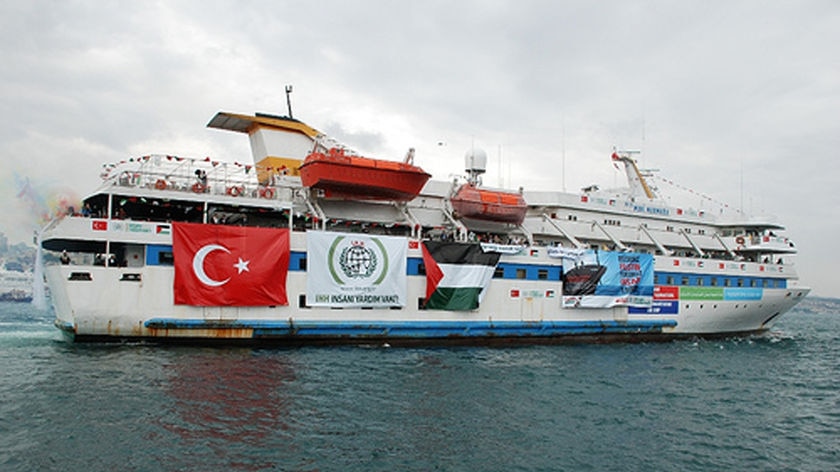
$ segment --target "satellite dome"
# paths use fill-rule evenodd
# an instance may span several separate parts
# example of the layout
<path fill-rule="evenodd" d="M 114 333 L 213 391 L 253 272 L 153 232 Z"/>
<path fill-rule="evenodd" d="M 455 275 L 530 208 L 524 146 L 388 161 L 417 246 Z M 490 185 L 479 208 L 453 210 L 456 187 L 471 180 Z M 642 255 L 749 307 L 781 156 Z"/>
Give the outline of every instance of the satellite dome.
<path fill-rule="evenodd" d="M 470 174 L 481 174 L 486 172 L 487 162 L 487 155 L 484 150 L 477 148 L 472 148 L 465 153 L 465 171 Z"/>

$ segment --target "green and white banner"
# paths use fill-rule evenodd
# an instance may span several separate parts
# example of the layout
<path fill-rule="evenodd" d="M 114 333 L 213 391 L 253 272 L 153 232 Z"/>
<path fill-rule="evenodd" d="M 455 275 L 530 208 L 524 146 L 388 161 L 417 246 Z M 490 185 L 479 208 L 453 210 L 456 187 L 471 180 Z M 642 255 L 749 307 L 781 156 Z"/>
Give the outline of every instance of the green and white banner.
<path fill-rule="evenodd" d="M 346 307 L 401 307 L 406 305 L 407 281 L 406 271 L 408 242 L 407 238 L 350 233 L 307 231 L 307 304 L 311 306 Z"/>

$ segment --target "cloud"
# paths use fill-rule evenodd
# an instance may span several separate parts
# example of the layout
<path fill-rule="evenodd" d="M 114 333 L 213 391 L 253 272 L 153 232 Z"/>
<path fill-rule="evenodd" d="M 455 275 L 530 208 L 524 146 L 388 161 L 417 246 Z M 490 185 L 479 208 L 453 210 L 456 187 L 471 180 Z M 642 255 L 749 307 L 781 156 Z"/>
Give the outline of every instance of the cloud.
<path fill-rule="evenodd" d="M 825 235 L 812 234 L 813 216 L 835 203 L 833 186 L 840 176 L 833 161 L 840 139 L 836 111 L 840 106 L 840 68 L 834 45 L 840 43 L 840 7 L 834 2 L 809 1 L 792 4 L 740 1 L 719 4 L 704 2 L 551 2 L 547 1 L 417 2 L 254 2 L 186 1 L 113 4 L 97 2 L 7 2 L 0 6 L 1 94 L 0 158 L 7 167 L 34 172 L 46 181 L 65 181 L 84 191 L 95 187 L 100 165 L 133 156 L 162 153 L 240 161 L 251 158 L 244 136 L 202 127 L 217 111 L 286 113 L 285 84 L 295 84 L 291 102 L 295 116 L 373 157 L 400 159 L 409 147 L 417 148 L 417 162 L 439 178 L 461 172 L 463 151 L 473 146 L 484 147 L 491 159 L 485 181 L 536 189 L 576 189 L 597 182 L 606 188 L 622 182 L 608 160 L 612 146 L 641 149 L 643 166 L 661 169 L 662 176 L 734 206 L 743 205 L 752 211 L 772 213 L 809 243 L 800 245 L 804 278 L 822 293 L 840 294 L 828 283 L 839 260 L 824 257 L 823 247 L 832 247 L 833 217 L 819 223 Z M 687 197 L 663 186 L 675 199 Z"/>

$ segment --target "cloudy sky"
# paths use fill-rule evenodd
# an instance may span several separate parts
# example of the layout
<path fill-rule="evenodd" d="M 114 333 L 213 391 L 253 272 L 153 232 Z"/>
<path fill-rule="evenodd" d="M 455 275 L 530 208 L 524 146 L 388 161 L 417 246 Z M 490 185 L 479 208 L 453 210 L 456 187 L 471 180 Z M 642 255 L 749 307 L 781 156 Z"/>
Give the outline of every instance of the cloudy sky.
<path fill-rule="evenodd" d="M 286 113 L 284 85 L 293 84 L 293 115 L 370 156 L 399 159 L 410 146 L 417 149 L 416 162 L 441 179 L 462 171 L 462 153 L 472 145 L 485 148 L 492 158 L 486 182 L 540 190 L 621 185 L 623 178 L 608 161 L 613 146 L 644 150 L 640 161 L 680 187 L 660 183 L 670 199 L 708 208 L 716 203 L 695 198 L 681 186 L 754 214 L 773 214 L 799 246 L 799 273 L 818 295 L 839 297 L 840 170 L 840 2 L 832 1 L 452 1 L 169 1 L 0 1 L 0 121 L 0 197 L 7 203 L 0 217 L 0 229 L 13 241 L 30 239 L 35 222 L 16 196 L 21 180 L 28 178 L 39 192 L 90 192 L 98 183 L 102 164 L 154 153 L 242 162 L 251 158 L 245 136 L 204 127 L 216 111 Z"/>

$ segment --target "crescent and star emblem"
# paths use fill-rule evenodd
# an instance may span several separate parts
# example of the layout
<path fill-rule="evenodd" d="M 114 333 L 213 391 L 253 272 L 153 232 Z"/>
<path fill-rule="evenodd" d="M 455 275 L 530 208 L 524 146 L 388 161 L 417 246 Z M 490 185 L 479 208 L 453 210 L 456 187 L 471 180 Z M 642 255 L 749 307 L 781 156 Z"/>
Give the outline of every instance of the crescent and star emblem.
<path fill-rule="evenodd" d="M 223 280 L 217 280 L 213 279 L 207 275 L 204 269 L 205 258 L 211 253 L 215 251 L 221 251 L 230 254 L 230 250 L 218 244 L 209 244 L 202 247 L 196 252 L 192 262 L 193 271 L 195 275 L 201 283 L 213 287 L 221 286 L 229 281 L 230 277 Z M 249 266 L 250 261 L 245 261 L 241 258 L 238 258 L 238 262 L 232 266 L 238 270 L 238 275 L 245 271 L 249 271 Z"/>

